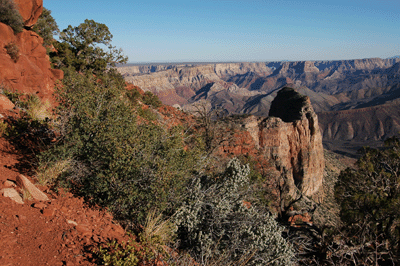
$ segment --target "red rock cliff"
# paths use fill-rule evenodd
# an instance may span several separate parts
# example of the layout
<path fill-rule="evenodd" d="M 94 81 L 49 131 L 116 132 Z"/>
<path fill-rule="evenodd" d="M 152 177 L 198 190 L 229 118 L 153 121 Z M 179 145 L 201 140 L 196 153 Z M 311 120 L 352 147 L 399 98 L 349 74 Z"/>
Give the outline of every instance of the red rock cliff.
<path fill-rule="evenodd" d="M 235 136 L 234 143 L 225 143 L 221 150 L 222 152 L 236 155 L 243 154 L 248 154 L 257 160 L 259 164 L 259 168 L 265 169 L 274 176 L 282 176 L 284 179 L 289 189 L 289 195 L 294 196 L 297 189 L 307 196 L 313 196 L 319 191 L 322 185 L 324 168 L 325 166 L 322 142 L 322 137 L 318 123 L 318 118 L 311 105 L 309 98 L 301 95 L 294 90 L 289 88 L 284 88 L 278 94 L 271 106 L 270 117 L 265 118 L 250 116 L 244 120 L 242 126 L 245 130 Z"/>
<path fill-rule="evenodd" d="M 14 1 L 18 7 L 20 13 L 24 21 L 25 28 L 26 27 L 33 27 L 33 26 L 37 21 L 42 12 L 43 8 L 43 0 L 14 0 Z"/>
<path fill-rule="evenodd" d="M 22 32 L 15 35 L 12 29 L 6 25 L 0 22 L 0 85 L 14 91 L 26 93 L 33 93 L 37 94 L 42 98 L 51 98 L 53 93 L 56 79 L 62 79 L 63 75 L 61 70 L 51 69 L 49 58 L 43 45 L 43 39 L 34 32 L 29 30 L 24 29 Z M 19 6 L 19 10 L 23 17 L 25 22 L 25 26 L 30 27 L 36 22 L 42 11 L 42 0 L 20 0 L 14 2 Z M 13 42 L 18 48 L 19 52 L 19 56 L 18 60 L 13 60 L 7 52 L 5 46 Z"/>

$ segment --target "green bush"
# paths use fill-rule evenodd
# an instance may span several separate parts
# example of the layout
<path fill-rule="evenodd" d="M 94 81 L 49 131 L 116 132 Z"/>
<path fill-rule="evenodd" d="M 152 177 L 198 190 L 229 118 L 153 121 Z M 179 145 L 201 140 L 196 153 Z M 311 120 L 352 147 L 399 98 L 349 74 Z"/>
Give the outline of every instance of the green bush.
<path fill-rule="evenodd" d="M 134 266 L 138 265 L 139 261 L 136 250 L 134 245 L 135 241 L 131 240 L 127 243 L 124 243 L 121 245 L 114 241 L 110 243 L 108 243 L 106 247 L 100 247 L 96 254 L 99 258 L 99 262 L 103 265 L 118 266 Z"/>
<path fill-rule="evenodd" d="M 144 104 L 152 106 L 156 108 L 160 107 L 162 104 L 162 103 L 157 96 L 150 92 L 151 91 L 146 91 L 143 96 L 142 100 Z"/>
<path fill-rule="evenodd" d="M 53 36 L 58 34 L 59 33 L 59 29 L 57 24 L 53 17 L 51 15 L 51 11 L 43 7 L 43 11 L 36 24 L 34 25 L 33 30 L 34 31 L 40 35 L 43 39 L 43 45 L 46 46 L 50 46 L 53 42 Z"/>
<path fill-rule="evenodd" d="M 16 33 L 22 32 L 24 24 L 23 18 L 21 16 L 16 5 L 13 0 L 0 0 L 0 22 L 5 24 L 11 27 L 14 31 Z"/>
<path fill-rule="evenodd" d="M 244 204 L 245 196 L 244 191 L 249 185 L 249 176 L 250 168 L 246 165 L 242 166 L 237 158 L 230 161 L 224 175 L 215 180 L 207 177 L 195 179 L 188 199 L 176 216 L 176 222 L 179 228 L 178 233 L 181 243 L 181 248 L 187 250 L 202 265 L 209 265 L 213 263 L 217 265 L 230 265 L 245 261 L 245 265 L 291 265 L 294 255 L 289 244 L 282 236 L 282 229 L 270 215 L 253 206 Z"/>
<path fill-rule="evenodd" d="M 17 106 L 19 107 L 19 105 L 21 102 L 21 96 L 24 94 L 15 91 L 11 91 L 6 88 L 2 88 L 2 94 L 3 94 L 13 103 Z"/>
<path fill-rule="evenodd" d="M 43 155 L 43 162 L 64 160 L 72 158 L 74 162 L 69 170 L 60 176 L 59 181 L 70 185 L 75 192 L 85 197 L 94 203 L 110 208 L 118 219 L 127 221 L 143 223 L 148 210 L 156 208 L 165 213 L 171 213 L 184 198 L 185 185 L 198 167 L 197 163 L 199 154 L 195 149 L 188 151 L 184 150 L 185 142 L 185 136 L 181 127 L 166 129 L 153 123 L 138 123 L 136 113 L 122 96 L 127 94 L 123 78 L 115 71 L 111 70 L 102 76 L 84 75 L 71 71 L 66 71 L 63 81 L 63 89 L 59 93 L 60 104 L 58 109 L 59 119 L 58 125 L 62 140 L 52 149 Z"/>
<path fill-rule="evenodd" d="M 18 60 L 20 55 L 19 53 L 19 49 L 18 47 L 15 43 L 11 42 L 4 46 L 8 55 L 10 55 L 11 59 L 16 63 Z"/>
<path fill-rule="evenodd" d="M 135 89 L 132 89 L 128 91 L 127 91 L 126 95 L 130 102 L 134 105 L 135 105 L 139 102 L 137 101 L 142 99 L 142 95 L 141 94 L 138 90 L 134 88 Z"/>
<path fill-rule="evenodd" d="M 348 257 L 349 261 L 358 261 L 359 264 L 368 265 L 378 265 L 384 261 L 391 262 L 396 266 L 400 261 L 399 255 L 400 245 L 400 215 L 399 211 L 400 205 L 400 140 L 394 137 L 385 141 L 386 148 L 378 149 L 365 148 L 361 151 L 363 156 L 356 162 L 357 169 L 347 169 L 341 172 L 337 183 L 335 187 L 335 196 L 341 208 L 340 216 L 344 224 L 342 232 L 346 240 L 346 246 L 343 248 L 352 251 L 352 256 Z"/>

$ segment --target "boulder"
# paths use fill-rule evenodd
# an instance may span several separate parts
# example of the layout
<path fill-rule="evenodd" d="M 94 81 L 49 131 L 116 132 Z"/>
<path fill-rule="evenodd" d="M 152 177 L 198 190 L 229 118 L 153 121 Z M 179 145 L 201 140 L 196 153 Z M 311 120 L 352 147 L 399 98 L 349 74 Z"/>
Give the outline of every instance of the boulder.
<path fill-rule="evenodd" d="M 15 105 L 4 95 L 0 94 L 0 110 L 11 110 L 13 109 Z"/>
<path fill-rule="evenodd" d="M 0 194 L 1 194 L 5 197 L 7 197 L 11 199 L 15 202 L 20 204 L 24 204 L 23 200 L 19 193 L 13 188 L 5 188 L 1 190 L 0 189 Z"/>
<path fill-rule="evenodd" d="M 24 21 L 24 26 L 29 28 L 33 27 L 42 13 L 43 9 L 43 0 L 14 0 Z"/>
<path fill-rule="evenodd" d="M 24 189 L 26 189 L 35 200 L 44 201 L 48 201 L 49 199 L 46 194 L 41 191 L 27 178 L 23 175 L 21 175 L 21 174 L 17 176 L 16 181 L 18 186 Z"/>

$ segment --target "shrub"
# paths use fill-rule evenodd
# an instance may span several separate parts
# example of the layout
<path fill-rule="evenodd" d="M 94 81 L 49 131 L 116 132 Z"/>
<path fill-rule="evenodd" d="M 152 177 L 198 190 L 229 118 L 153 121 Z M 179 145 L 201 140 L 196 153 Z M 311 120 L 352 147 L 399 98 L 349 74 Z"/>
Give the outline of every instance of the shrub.
<path fill-rule="evenodd" d="M 162 214 L 157 215 L 155 210 L 150 210 L 147 215 L 146 220 L 143 231 L 140 234 L 140 239 L 142 243 L 146 243 L 153 246 L 162 245 L 166 245 L 172 243 L 175 237 L 176 230 L 176 226 L 169 220 L 162 220 Z"/>
<path fill-rule="evenodd" d="M 132 240 L 127 243 L 124 243 L 121 245 L 114 241 L 110 243 L 108 243 L 106 247 L 100 247 L 97 252 L 97 256 L 98 256 L 102 265 L 123 266 L 135 266 L 139 264 L 139 259 L 136 254 L 136 249 L 133 243 L 136 242 Z"/>
<path fill-rule="evenodd" d="M 245 197 L 244 190 L 249 184 L 249 166 L 242 166 L 237 158 L 230 161 L 224 175 L 216 180 L 208 178 L 195 178 L 189 197 L 176 216 L 176 222 L 179 228 L 178 235 L 181 241 L 181 248 L 186 249 L 202 266 L 218 261 L 226 265 L 239 263 L 245 260 L 247 265 L 290 265 L 294 254 L 289 245 L 282 236 L 282 229 L 274 219 L 268 214 L 251 205 L 249 206 L 244 204 Z"/>
<path fill-rule="evenodd" d="M 19 53 L 19 49 L 17 45 L 15 43 L 11 42 L 6 45 L 5 46 L 6 51 L 9 56 L 10 54 L 11 60 L 12 58 L 15 63 L 18 61 L 20 55 Z"/>
<path fill-rule="evenodd" d="M 341 207 L 340 215 L 345 226 L 342 232 L 346 240 L 347 245 L 344 249 L 352 256 L 348 257 L 349 261 L 358 261 L 358 264 L 369 265 L 377 265 L 385 261 L 394 265 L 399 263 L 400 259 L 398 255 L 400 248 L 400 216 L 399 212 L 400 202 L 400 140 L 394 137 L 385 141 L 385 148 L 379 149 L 364 148 L 361 152 L 363 156 L 356 162 L 357 169 L 347 169 L 341 172 L 335 187 L 335 196 Z"/>
<path fill-rule="evenodd" d="M 2 91 L 3 94 L 13 103 L 18 106 L 19 106 L 20 101 L 20 97 L 24 94 L 14 91 L 14 92 L 7 90 L 9 89 L 3 88 Z"/>
<path fill-rule="evenodd" d="M 399 256 L 400 244 L 400 216 L 398 210 L 400 206 L 400 140 L 394 137 L 385 141 L 385 148 L 381 149 L 377 149 L 365 148 L 361 150 L 362 156 L 356 163 L 357 169 L 352 169 L 348 168 L 340 173 L 337 184 L 335 186 L 335 196 L 341 208 L 340 215 L 345 226 L 342 230 L 343 237 L 346 241 L 337 254 L 348 254 L 344 258 L 351 262 L 355 262 L 365 265 L 377 265 L 384 262 L 389 264 L 397 265 L 400 260 Z"/>
<path fill-rule="evenodd" d="M 143 96 L 142 100 L 144 104 L 152 106 L 155 108 L 161 107 L 162 103 L 157 96 L 150 92 L 151 91 L 146 91 Z"/>
<path fill-rule="evenodd" d="M 171 213 L 185 196 L 184 191 L 186 184 L 198 167 L 197 162 L 199 155 L 195 149 L 188 151 L 184 149 L 185 143 L 185 136 L 181 127 L 174 127 L 165 129 L 155 123 L 138 123 L 132 105 L 128 104 L 122 96 L 126 94 L 124 79 L 116 72 L 111 70 L 102 76 L 84 75 L 66 71 L 63 88 L 59 93 L 60 105 L 58 111 L 60 118 L 59 128 L 62 139 L 54 148 L 44 154 L 43 161 L 50 162 L 74 158 L 74 165 L 61 176 L 59 181 L 70 184 L 75 192 L 94 203 L 110 208 L 118 219 L 131 223 L 143 223 L 148 210 L 156 208 L 165 214 Z"/>
<path fill-rule="evenodd" d="M 138 90 L 134 88 L 130 90 L 126 92 L 127 97 L 132 104 L 136 105 L 138 101 L 142 99 L 142 96 Z"/>
<path fill-rule="evenodd" d="M 41 99 L 36 95 L 30 94 L 29 96 L 28 94 L 26 99 L 22 104 L 22 108 L 24 108 L 27 114 L 32 120 L 39 121 L 45 121 L 46 119 L 50 119 L 52 116 L 50 112 L 48 111 L 51 107 L 51 105 L 47 100 L 43 103 Z"/>
<path fill-rule="evenodd" d="M 43 163 L 39 166 L 36 174 L 36 178 L 39 184 L 42 185 L 50 185 L 54 184 L 56 180 L 61 174 L 65 172 L 70 168 L 72 163 L 70 158 L 65 160 L 62 160 L 51 163 Z"/>
<path fill-rule="evenodd" d="M 2 120 L 0 120 L 0 137 L 1 137 L 7 133 L 8 124 Z"/>
<path fill-rule="evenodd" d="M 141 106 L 140 105 L 137 109 L 137 112 L 139 116 L 147 120 L 148 121 L 155 121 L 157 119 L 157 115 L 149 108 L 145 108 Z"/>
<path fill-rule="evenodd" d="M 20 14 L 18 10 L 16 5 L 13 0 L 0 0 L 0 22 L 5 24 L 9 26 L 13 29 L 15 33 L 20 33 L 23 29 L 24 24 L 23 19 Z"/>
<path fill-rule="evenodd" d="M 42 37 L 44 42 L 43 43 L 44 46 L 49 46 L 52 44 L 53 40 L 53 36 L 58 34 L 59 33 L 59 29 L 57 24 L 53 17 L 51 15 L 51 11 L 43 7 L 43 11 L 36 24 L 34 25 L 33 30 L 34 31 Z"/>
<path fill-rule="evenodd" d="M 16 92 L 12 92 L 7 90 L 3 90 L 4 95 L 10 99 L 18 108 L 21 108 L 27 117 L 32 120 L 41 122 L 50 119 L 53 115 L 48 111 L 51 107 L 51 105 L 47 100 L 43 103 L 41 99 L 37 95 L 33 94 L 25 94 Z"/>

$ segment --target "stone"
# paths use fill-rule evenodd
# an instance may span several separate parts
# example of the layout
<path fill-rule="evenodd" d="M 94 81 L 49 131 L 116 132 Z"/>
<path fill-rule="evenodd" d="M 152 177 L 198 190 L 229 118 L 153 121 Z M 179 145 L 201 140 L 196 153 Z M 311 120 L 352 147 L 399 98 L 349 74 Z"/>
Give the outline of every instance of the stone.
<path fill-rule="evenodd" d="M 42 214 L 47 217 L 49 217 L 54 216 L 55 212 L 55 209 L 53 208 L 46 208 L 42 210 Z"/>
<path fill-rule="evenodd" d="M 5 197 L 7 197 L 11 199 L 15 202 L 20 204 L 24 204 L 23 200 L 19 193 L 13 188 L 5 188 L 1 190 L 0 189 L 0 194 L 1 194 Z"/>
<path fill-rule="evenodd" d="M 34 208 L 42 210 L 46 208 L 48 206 L 44 203 L 40 202 L 38 203 L 34 203 L 33 206 Z"/>
<path fill-rule="evenodd" d="M 7 110 L 11 110 L 13 109 L 15 105 L 4 95 L 0 94 L 0 109 Z"/>
<path fill-rule="evenodd" d="M 46 194 L 39 190 L 29 179 L 24 176 L 20 174 L 21 175 L 18 175 L 16 179 L 18 186 L 19 186 L 24 189 L 26 189 L 35 200 L 44 201 L 48 201 L 49 199 Z"/>
<path fill-rule="evenodd" d="M 69 220 L 67 220 L 68 225 L 69 224 L 73 224 L 71 225 L 77 226 L 78 225 L 75 221 Z"/>
<path fill-rule="evenodd" d="M 14 0 L 24 21 L 24 26 L 30 28 L 34 26 L 41 14 L 43 10 L 43 0 Z"/>
<path fill-rule="evenodd" d="M 27 217 L 23 215 L 17 215 L 17 217 L 20 223 L 22 224 L 26 224 L 27 222 Z"/>
<path fill-rule="evenodd" d="M 325 165 L 322 142 L 322 135 L 319 128 L 318 118 L 311 105 L 309 98 L 300 94 L 292 88 L 284 88 L 279 91 L 277 96 L 272 103 L 270 114 L 276 117 L 270 117 L 263 121 L 262 132 L 261 134 L 264 141 L 263 149 L 266 156 L 270 158 L 276 158 L 276 165 L 279 165 L 280 172 L 289 174 L 292 178 L 293 182 L 290 186 L 292 196 L 296 186 L 305 196 L 311 196 L 317 193 L 322 185 L 324 169 Z M 280 106 L 276 109 L 273 109 L 274 106 Z"/>
<path fill-rule="evenodd" d="M 3 182 L 3 186 L 7 188 L 16 187 L 16 186 L 15 182 L 10 180 L 7 180 Z"/>
<path fill-rule="evenodd" d="M 62 70 L 58 69 L 51 69 L 52 74 L 53 74 L 56 79 L 61 80 L 64 78 L 64 72 Z"/>
<path fill-rule="evenodd" d="M 114 225 L 113 224 L 112 229 L 117 235 L 123 236 L 125 234 L 125 230 L 119 225 Z"/>
<path fill-rule="evenodd" d="M 92 230 L 90 230 L 86 224 L 79 224 L 76 226 L 76 230 L 81 234 L 79 235 L 86 236 L 91 236 L 92 234 Z"/>

